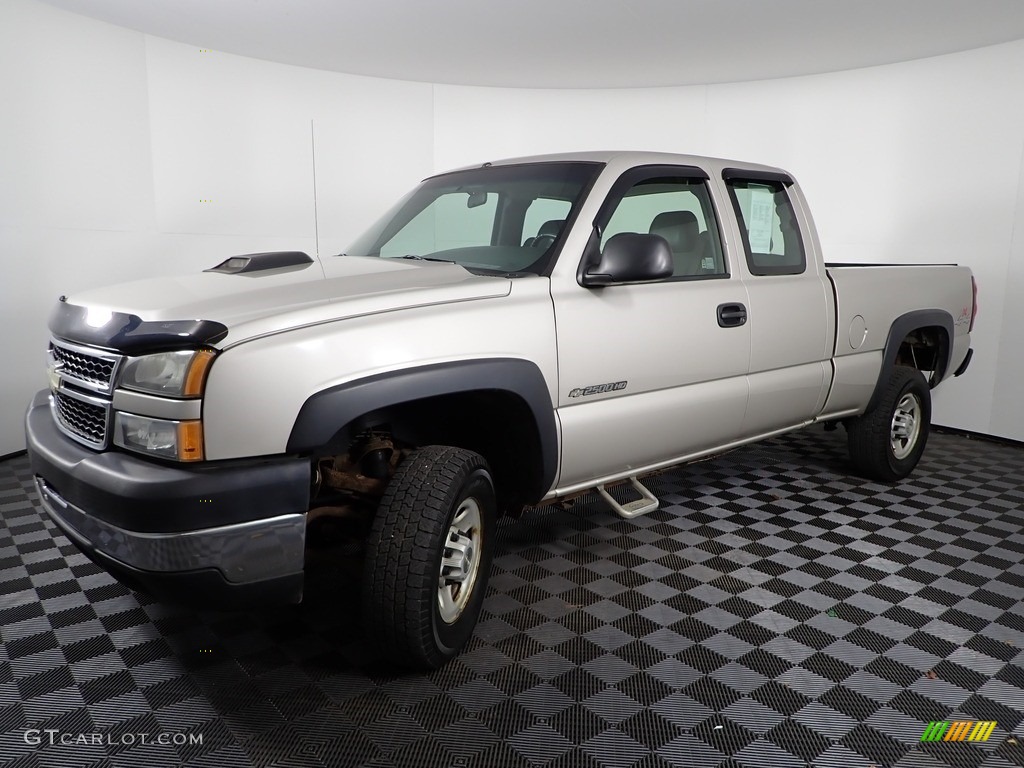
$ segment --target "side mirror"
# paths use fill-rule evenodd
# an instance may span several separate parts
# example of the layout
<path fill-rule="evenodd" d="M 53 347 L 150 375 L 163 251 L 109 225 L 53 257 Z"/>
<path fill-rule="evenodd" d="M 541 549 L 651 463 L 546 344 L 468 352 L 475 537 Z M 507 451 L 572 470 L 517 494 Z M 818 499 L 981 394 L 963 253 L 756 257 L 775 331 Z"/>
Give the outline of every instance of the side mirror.
<path fill-rule="evenodd" d="M 582 285 L 589 287 L 598 287 L 623 282 L 632 282 L 662 279 L 672 276 L 674 269 L 672 254 L 667 240 L 657 234 L 619 233 L 608 240 L 597 264 L 588 268 L 581 278 Z"/>

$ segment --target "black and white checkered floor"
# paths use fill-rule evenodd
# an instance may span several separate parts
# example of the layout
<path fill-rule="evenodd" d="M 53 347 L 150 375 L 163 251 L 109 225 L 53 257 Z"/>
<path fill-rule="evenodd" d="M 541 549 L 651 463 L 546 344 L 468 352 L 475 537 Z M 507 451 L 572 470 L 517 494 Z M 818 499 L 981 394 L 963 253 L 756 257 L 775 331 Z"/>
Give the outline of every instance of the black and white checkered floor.
<path fill-rule="evenodd" d="M 296 608 L 235 614 L 202 612 L 161 604 L 123 588 L 76 551 L 39 510 L 25 457 L 0 462 L 0 766 L 517 766 L 914 768 L 1024 766 L 1024 449 L 948 434 L 933 434 L 923 463 L 909 481 L 891 488 L 848 475 L 843 431 L 787 436 L 650 480 L 663 509 L 636 521 L 621 521 L 590 496 L 566 511 L 547 507 L 505 522 L 484 613 L 467 653 L 431 676 L 396 675 L 359 640 L 355 586 L 344 581 Z M 997 721 L 986 743 L 920 741 L 930 721 Z"/>

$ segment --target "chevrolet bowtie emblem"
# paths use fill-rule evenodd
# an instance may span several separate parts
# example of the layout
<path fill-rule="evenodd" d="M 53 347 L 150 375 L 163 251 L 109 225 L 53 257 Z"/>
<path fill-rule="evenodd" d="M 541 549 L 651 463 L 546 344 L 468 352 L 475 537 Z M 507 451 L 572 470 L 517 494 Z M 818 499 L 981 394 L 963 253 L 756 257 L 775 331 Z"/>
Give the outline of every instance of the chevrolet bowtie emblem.
<path fill-rule="evenodd" d="M 61 378 L 60 371 L 63 367 L 63 363 L 52 360 L 48 366 L 48 373 L 49 383 L 51 391 L 55 392 L 59 390 Z"/>

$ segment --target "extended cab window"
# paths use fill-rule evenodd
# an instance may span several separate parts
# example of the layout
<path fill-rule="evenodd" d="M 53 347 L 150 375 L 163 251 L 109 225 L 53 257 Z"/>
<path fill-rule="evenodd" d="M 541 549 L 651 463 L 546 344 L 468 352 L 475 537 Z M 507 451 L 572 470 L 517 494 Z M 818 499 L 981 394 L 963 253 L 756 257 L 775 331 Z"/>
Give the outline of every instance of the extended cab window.
<path fill-rule="evenodd" d="M 802 241 L 792 205 L 783 182 L 774 180 L 745 180 L 741 178 L 728 178 L 727 182 L 734 207 L 744 235 L 744 245 L 749 271 L 754 275 L 783 275 L 804 273 L 806 267 L 806 260 Z"/>
<path fill-rule="evenodd" d="M 641 181 L 627 189 L 615 207 L 607 224 L 602 232 L 601 247 L 614 235 L 624 232 L 657 234 L 666 239 L 672 251 L 674 267 L 673 278 L 723 276 L 727 274 L 716 220 L 704 179 L 657 177 Z"/>

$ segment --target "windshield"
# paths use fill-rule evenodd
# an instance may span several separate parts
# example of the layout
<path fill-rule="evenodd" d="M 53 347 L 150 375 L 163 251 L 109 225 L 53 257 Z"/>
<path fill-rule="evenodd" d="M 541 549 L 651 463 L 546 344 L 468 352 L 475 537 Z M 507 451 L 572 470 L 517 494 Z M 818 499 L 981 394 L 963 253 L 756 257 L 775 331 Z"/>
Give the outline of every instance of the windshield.
<path fill-rule="evenodd" d="M 540 274 L 547 267 L 586 189 L 600 170 L 600 163 L 554 162 L 505 166 L 489 166 L 437 176 L 424 181 L 347 250 L 345 255 L 449 261 L 476 272 L 509 274 L 524 273 Z"/>

